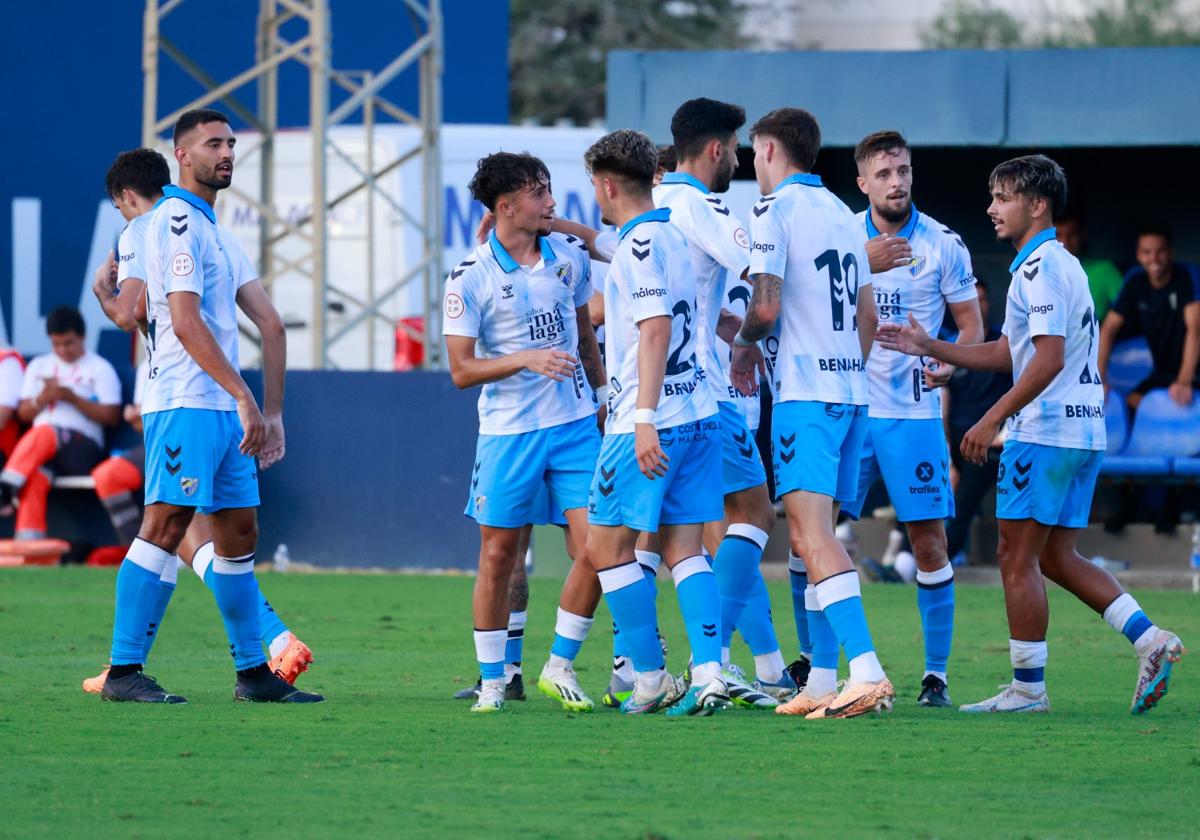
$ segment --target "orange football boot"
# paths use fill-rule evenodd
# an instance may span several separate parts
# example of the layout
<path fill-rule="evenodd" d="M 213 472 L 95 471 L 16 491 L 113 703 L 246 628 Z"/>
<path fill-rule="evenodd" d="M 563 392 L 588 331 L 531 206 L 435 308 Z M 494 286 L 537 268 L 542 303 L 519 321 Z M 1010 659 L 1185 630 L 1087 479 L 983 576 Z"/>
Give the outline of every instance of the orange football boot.
<path fill-rule="evenodd" d="M 269 668 L 276 675 L 290 684 L 294 685 L 297 678 L 307 670 L 313 659 L 311 650 L 293 634 L 289 633 L 290 641 L 283 652 L 269 661 Z"/>

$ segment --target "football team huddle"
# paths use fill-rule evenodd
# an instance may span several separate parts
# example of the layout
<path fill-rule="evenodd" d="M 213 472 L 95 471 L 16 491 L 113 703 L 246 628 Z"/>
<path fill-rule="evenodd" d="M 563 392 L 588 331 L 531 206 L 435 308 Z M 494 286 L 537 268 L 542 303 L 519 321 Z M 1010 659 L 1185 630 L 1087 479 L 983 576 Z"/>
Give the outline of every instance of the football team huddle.
<path fill-rule="evenodd" d="M 572 564 L 561 593 L 553 642 L 537 688 L 572 712 L 594 708 L 573 667 L 603 596 L 613 617 L 613 671 L 601 702 L 631 715 L 706 716 L 733 706 L 815 718 L 848 718 L 891 710 L 897 693 L 876 653 L 855 567 L 834 533 L 839 511 L 857 518 L 872 484 L 882 478 L 917 559 L 917 604 L 924 635 L 924 669 L 914 693 L 923 707 L 950 707 L 947 671 L 954 623 L 955 589 L 943 522 L 954 511 L 939 391 L 957 368 L 1012 372 L 1014 383 L 961 441 L 963 459 L 977 464 L 1003 439 L 997 489 L 998 549 L 1009 626 L 1012 678 L 995 697 L 959 707 L 973 713 L 1050 711 L 1045 682 L 1048 578 L 1078 597 L 1132 643 L 1139 663 L 1131 710 L 1143 714 L 1162 698 L 1184 646 L 1175 634 L 1157 627 L 1113 577 L 1077 553 L 1077 534 L 1086 524 L 1106 440 L 1092 301 L 1081 265 L 1054 239 L 1053 216 L 1066 205 L 1066 177 L 1057 163 L 1039 154 L 1004 161 L 990 173 L 988 214 L 998 237 L 1015 248 L 1002 335 L 986 342 L 970 256 L 961 238 L 912 203 L 912 152 L 899 132 L 867 135 L 853 152 L 868 209 L 855 215 L 812 171 L 822 142 L 817 119 L 802 108 L 778 108 L 749 128 L 760 197 L 745 225 L 720 198 L 732 182 L 745 111 L 737 105 L 701 98 L 683 103 L 672 117 L 673 172 L 645 133 L 619 129 L 597 140 L 583 157 L 604 222 L 617 230 L 602 233 L 556 217 L 548 167 L 532 154 L 496 153 L 481 159 L 469 189 L 488 211 L 477 248 L 448 274 L 442 321 L 451 373 L 458 387 L 480 386 L 479 436 L 466 511 L 480 527 L 481 549 L 472 607 L 479 682 L 457 694 L 485 714 L 525 696 L 520 664 L 528 598 L 522 563 L 532 524 L 562 524 Z M 757 443 L 760 387 L 770 388 L 773 485 L 787 515 L 792 602 L 800 656 L 786 665 L 759 565 L 776 517 Z M 672 577 L 691 650 L 682 678 L 667 671 L 655 604 L 660 563 Z M 739 632 L 754 656 L 753 677 L 729 661 L 733 632 Z M 937 340 L 948 310 L 956 339 Z M 602 282 L 593 283 L 593 263 L 608 264 Z M 837 681 L 843 652 L 850 673 Z"/>

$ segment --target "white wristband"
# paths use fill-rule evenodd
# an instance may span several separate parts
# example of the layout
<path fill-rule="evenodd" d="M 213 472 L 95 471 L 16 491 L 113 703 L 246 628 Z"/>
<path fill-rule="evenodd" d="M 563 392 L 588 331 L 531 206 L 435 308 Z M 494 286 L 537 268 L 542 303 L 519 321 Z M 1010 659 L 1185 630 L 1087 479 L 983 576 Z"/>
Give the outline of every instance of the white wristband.
<path fill-rule="evenodd" d="M 739 331 L 735 336 L 734 341 L 734 345 L 741 347 L 749 347 L 754 346 L 756 342 L 745 339 Z"/>
<path fill-rule="evenodd" d="M 648 424 L 652 426 L 656 424 L 656 409 L 643 408 L 635 410 L 635 424 Z"/>
<path fill-rule="evenodd" d="M 599 404 L 606 404 L 607 402 L 610 391 L 610 385 L 603 385 L 595 389 L 596 398 Z"/>

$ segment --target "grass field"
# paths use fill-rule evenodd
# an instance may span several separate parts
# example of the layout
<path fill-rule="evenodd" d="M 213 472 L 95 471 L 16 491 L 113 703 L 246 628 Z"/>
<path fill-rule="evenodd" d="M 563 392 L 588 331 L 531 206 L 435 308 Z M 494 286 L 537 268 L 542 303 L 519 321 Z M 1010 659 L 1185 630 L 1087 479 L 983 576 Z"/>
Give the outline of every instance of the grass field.
<path fill-rule="evenodd" d="M 328 694 L 326 705 L 289 708 L 234 704 L 228 648 L 212 598 L 194 577 L 183 575 L 148 670 L 192 702 L 182 707 L 140 707 L 102 703 L 78 688 L 107 658 L 113 586 L 111 570 L 71 569 L 0 570 L 0 789 L 4 836 L 476 836 L 524 838 L 1024 837 L 1176 837 L 1200 835 L 1200 657 L 1183 660 L 1164 705 L 1145 718 L 1127 713 L 1136 668 L 1129 645 L 1094 615 L 1059 592 L 1053 592 L 1048 677 L 1054 712 L 1044 716 L 975 717 L 914 706 L 921 664 L 918 622 L 912 588 L 869 586 L 864 594 L 880 654 L 901 695 L 890 718 L 814 722 L 733 710 L 712 719 L 623 718 L 609 711 L 571 716 L 535 693 L 500 716 L 475 716 L 448 695 L 475 678 L 468 607 L 471 579 L 458 577 L 316 575 L 264 575 L 263 588 L 291 627 L 314 648 L 317 663 L 300 685 Z M 999 590 L 961 587 L 950 688 L 956 701 L 980 700 L 1007 676 L 1007 645 Z M 534 579 L 525 672 L 532 687 L 552 636 L 556 580 Z M 1192 642 L 1200 641 L 1200 599 L 1187 593 L 1141 593 L 1150 616 Z M 607 679 L 610 642 L 604 608 L 580 659 L 581 681 L 598 696 Z M 659 588 L 673 668 L 682 668 L 687 650 L 673 595 L 665 581 Z M 775 610 L 788 657 L 794 652 L 789 595 L 783 583 L 772 585 Z"/>

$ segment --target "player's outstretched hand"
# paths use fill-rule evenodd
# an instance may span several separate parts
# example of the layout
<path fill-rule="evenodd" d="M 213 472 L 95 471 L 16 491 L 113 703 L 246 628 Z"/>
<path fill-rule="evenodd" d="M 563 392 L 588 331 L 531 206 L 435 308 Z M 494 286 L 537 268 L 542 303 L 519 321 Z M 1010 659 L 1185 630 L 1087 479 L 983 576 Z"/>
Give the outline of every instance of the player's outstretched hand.
<path fill-rule="evenodd" d="M 882 273 L 910 263 L 912 259 L 912 248 L 906 238 L 883 233 L 867 241 L 866 247 L 871 273 Z"/>
<path fill-rule="evenodd" d="M 239 449 L 244 455 L 255 456 L 260 453 L 266 438 L 266 423 L 253 397 L 238 400 L 237 405 L 238 417 L 243 429 L 244 434 Z"/>
<path fill-rule="evenodd" d="M 909 355 L 926 355 L 931 345 L 931 338 L 910 312 L 907 325 L 896 323 L 881 323 L 877 329 L 875 341 L 882 347 Z"/>
<path fill-rule="evenodd" d="M 477 228 L 475 235 L 479 244 L 483 244 L 487 241 L 489 234 L 494 227 L 496 222 L 494 214 L 489 210 L 485 210 L 484 214 Z"/>
<path fill-rule="evenodd" d="M 668 467 L 669 458 L 661 447 L 657 430 L 653 425 L 646 423 L 637 423 L 635 427 L 635 453 L 640 470 L 648 478 L 652 480 L 666 475 Z"/>
<path fill-rule="evenodd" d="M 1001 423 L 993 419 L 986 413 L 962 438 L 960 450 L 965 460 L 970 463 L 977 465 L 982 465 L 986 462 L 989 449 L 992 445 L 999 431 Z"/>
<path fill-rule="evenodd" d="M 933 389 L 946 386 L 949 382 L 956 368 L 954 366 L 944 363 L 935 361 L 929 363 L 924 366 L 923 371 L 927 387 Z"/>
<path fill-rule="evenodd" d="M 263 447 L 258 456 L 259 467 L 265 470 L 281 460 L 285 454 L 285 440 L 283 420 L 281 415 L 272 414 L 264 416 L 266 428 L 266 438 Z"/>
<path fill-rule="evenodd" d="M 118 273 L 114 252 L 109 249 L 105 263 L 97 268 L 94 276 L 93 291 L 97 298 L 102 301 L 117 295 L 118 291 L 116 282 Z"/>
<path fill-rule="evenodd" d="M 577 360 L 571 354 L 557 350 L 530 350 L 524 352 L 523 367 L 532 372 L 543 375 L 556 381 L 562 381 L 573 375 Z"/>
<path fill-rule="evenodd" d="M 766 377 L 766 369 L 763 355 L 758 345 L 744 347 L 733 344 L 730 371 L 731 381 L 735 388 L 744 396 L 754 396 L 757 392 L 757 380 L 755 376 L 755 370 L 762 377 Z"/>

